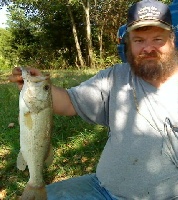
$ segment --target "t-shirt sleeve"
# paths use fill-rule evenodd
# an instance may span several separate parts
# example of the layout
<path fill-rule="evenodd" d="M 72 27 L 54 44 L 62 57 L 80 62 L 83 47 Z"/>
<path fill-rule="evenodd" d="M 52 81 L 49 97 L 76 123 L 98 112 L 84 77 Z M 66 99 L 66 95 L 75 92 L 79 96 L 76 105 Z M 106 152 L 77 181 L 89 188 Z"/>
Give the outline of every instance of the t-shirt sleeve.
<path fill-rule="evenodd" d="M 108 69 L 100 71 L 98 74 L 86 81 L 81 83 L 79 86 L 73 87 L 67 90 L 70 97 L 73 105 L 78 115 L 84 119 L 86 121 L 90 123 L 95 123 L 100 124 L 106 126 L 108 126 L 109 117 L 108 110 L 108 104 L 109 99 L 111 74 L 112 68 L 108 68 Z"/>

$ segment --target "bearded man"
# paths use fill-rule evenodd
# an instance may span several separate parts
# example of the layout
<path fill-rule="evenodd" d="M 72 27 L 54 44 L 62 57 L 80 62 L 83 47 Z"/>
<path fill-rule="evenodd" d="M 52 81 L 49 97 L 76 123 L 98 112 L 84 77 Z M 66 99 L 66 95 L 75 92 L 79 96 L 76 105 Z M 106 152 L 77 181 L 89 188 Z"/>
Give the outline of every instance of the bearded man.
<path fill-rule="evenodd" d="M 167 30 L 154 26 L 145 26 L 131 31 L 127 36 L 126 40 L 128 48 L 127 55 L 128 61 L 135 75 L 140 77 L 154 85 L 156 79 L 159 85 L 168 79 L 174 72 L 177 68 L 177 63 L 178 59 L 176 50 L 174 44 L 175 37 L 174 32 Z M 153 81 L 152 83 L 149 81 Z"/>
<path fill-rule="evenodd" d="M 100 71 L 97 75 L 75 87 L 66 90 L 52 86 L 53 109 L 55 113 L 69 116 L 78 115 L 88 122 L 93 123 L 100 124 L 108 127 L 108 139 L 96 169 L 96 173 L 82 176 L 54 183 L 47 186 L 48 200 L 117 200 L 130 199 L 141 200 L 165 200 L 178 198 L 178 104 L 178 76 L 177 53 L 175 50 L 173 30 L 170 11 L 167 5 L 155 0 L 144 0 L 134 4 L 128 11 L 127 33 L 126 38 L 128 63 L 121 64 L 117 64 L 107 69 Z M 23 84 L 20 68 L 15 68 L 10 78 L 11 81 L 18 83 L 20 89 Z M 34 76 L 39 75 L 40 71 L 36 69 L 28 69 Z"/>

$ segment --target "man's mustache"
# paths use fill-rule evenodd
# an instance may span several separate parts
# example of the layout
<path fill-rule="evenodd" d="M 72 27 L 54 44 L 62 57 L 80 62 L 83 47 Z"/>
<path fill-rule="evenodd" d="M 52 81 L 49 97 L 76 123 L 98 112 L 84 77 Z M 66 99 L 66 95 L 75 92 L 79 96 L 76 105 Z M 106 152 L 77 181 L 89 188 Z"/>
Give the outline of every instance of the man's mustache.
<path fill-rule="evenodd" d="M 145 52 L 139 55 L 138 55 L 137 59 L 141 59 L 150 57 L 159 58 L 160 58 L 160 53 L 156 52 L 157 51 L 153 51 L 149 53 L 147 53 Z"/>

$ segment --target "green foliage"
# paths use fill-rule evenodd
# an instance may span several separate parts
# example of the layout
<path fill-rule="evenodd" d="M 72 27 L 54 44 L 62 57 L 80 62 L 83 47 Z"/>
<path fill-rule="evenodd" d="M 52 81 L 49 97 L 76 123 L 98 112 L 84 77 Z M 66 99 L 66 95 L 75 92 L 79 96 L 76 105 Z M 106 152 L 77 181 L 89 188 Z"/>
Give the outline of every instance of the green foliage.
<path fill-rule="evenodd" d="M 38 3 L 33 2 L 24 3 L 24 1 L 22 5 L 20 1 L 12 5 L 9 9 L 11 14 L 10 27 L 11 33 L 12 31 L 14 48 L 17 49 L 17 52 L 19 60 L 19 64 L 24 64 L 37 65 L 41 68 L 45 68 L 48 66 L 53 64 L 53 61 L 57 60 L 62 57 L 65 59 L 65 63 L 69 65 L 74 64 L 76 53 L 74 42 L 72 35 L 71 23 L 68 14 L 66 5 L 61 3 L 57 1 L 49 2 L 51 1 L 38 1 Z M 59 67 L 61 64 L 59 62 Z"/>
<path fill-rule="evenodd" d="M 51 1 L 45 0 L 46 1 L 38 0 L 40 1 L 30 0 L 31 1 L 17 0 L 9 8 L 10 15 L 9 20 L 9 30 L 12 35 L 11 45 L 16 53 L 17 60 L 16 65 L 28 65 L 37 66 L 40 68 L 61 68 L 61 66 L 66 68 L 70 66 L 78 64 L 77 58 L 78 54 L 77 53 L 72 29 L 72 25 L 68 10 L 66 1 L 59 1 L 55 0 Z M 109 1 L 102 6 L 102 12 L 94 6 L 94 1 L 91 1 L 91 18 L 92 38 L 96 55 L 98 58 L 100 55 L 98 37 L 100 33 L 100 28 L 102 28 L 103 20 L 105 20 L 112 14 L 112 19 L 114 16 L 114 9 L 108 9 L 107 14 L 105 11 L 109 5 Z M 87 43 L 85 29 L 86 24 L 84 20 L 84 13 L 80 0 L 72 1 L 71 8 L 77 30 L 78 37 L 82 51 L 82 56 L 86 59 L 89 57 L 86 49 Z M 105 25 L 103 40 L 103 61 L 106 57 L 114 55 L 112 48 L 115 44 L 115 35 L 116 29 L 111 31 L 111 26 L 107 23 Z M 103 1 L 97 1 L 97 7 L 98 8 Z M 113 20 L 115 28 L 117 23 Z M 102 20 L 102 15 L 104 15 L 104 19 Z M 110 18 L 107 22 L 111 22 Z M 121 10 L 123 11 L 126 7 L 124 3 L 125 8 Z M 109 55 L 105 52 L 110 52 Z M 111 32 L 108 34 L 107 30 Z M 115 2 L 114 5 L 118 5 Z"/>
<path fill-rule="evenodd" d="M 0 28 L 0 69 L 5 69 L 12 68 L 10 67 L 14 64 L 15 60 L 15 53 L 11 46 L 11 41 L 12 37 L 10 32 L 7 30 Z"/>
<path fill-rule="evenodd" d="M 54 114 L 53 127 L 52 143 L 54 151 L 54 159 L 52 165 L 48 168 L 44 168 L 44 178 L 47 185 L 53 182 L 58 181 L 71 177 L 94 172 L 101 152 L 107 139 L 107 131 L 104 127 L 96 125 L 92 125 L 85 122 L 79 117 L 63 117 L 55 115 Z M 18 170 L 16 166 L 16 159 L 20 148 L 18 116 L 18 100 L 19 92 L 15 84 L 8 83 L 6 80 L 9 73 L 2 71 L 0 73 L 0 104 L 3 108 L 0 114 L 1 121 L 0 126 L 0 199 L 6 200 L 16 200 L 21 194 L 29 178 L 29 173 L 27 168 L 24 172 Z M 66 88 L 78 85 L 78 84 L 94 75 L 98 71 L 90 70 L 54 70 L 52 71 L 48 71 L 51 75 L 52 82 L 56 85 Z M 8 125 L 13 122 L 15 124 L 10 128 Z"/>

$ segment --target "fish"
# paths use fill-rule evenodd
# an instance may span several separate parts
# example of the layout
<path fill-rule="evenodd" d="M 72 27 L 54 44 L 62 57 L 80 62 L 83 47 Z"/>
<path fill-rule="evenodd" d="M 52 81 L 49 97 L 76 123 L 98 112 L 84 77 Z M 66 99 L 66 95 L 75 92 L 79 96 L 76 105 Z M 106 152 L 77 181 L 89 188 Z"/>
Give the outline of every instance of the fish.
<path fill-rule="evenodd" d="M 53 162 L 53 153 L 51 141 L 52 133 L 52 120 L 53 116 L 52 101 L 51 89 L 50 76 L 49 74 L 43 74 L 39 76 L 32 76 L 27 68 L 21 68 L 22 72 L 22 76 L 24 83 L 21 91 L 19 97 L 19 113 L 20 135 L 20 151 L 17 158 L 17 168 L 23 171 L 27 168 L 25 167 L 28 166 L 29 174 L 29 179 L 24 190 L 20 199 L 23 200 L 47 200 L 47 195 L 43 174 L 43 170 L 46 162 L 48 167 Z"/>

